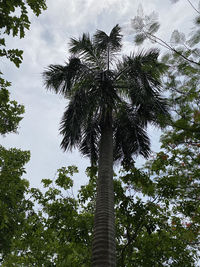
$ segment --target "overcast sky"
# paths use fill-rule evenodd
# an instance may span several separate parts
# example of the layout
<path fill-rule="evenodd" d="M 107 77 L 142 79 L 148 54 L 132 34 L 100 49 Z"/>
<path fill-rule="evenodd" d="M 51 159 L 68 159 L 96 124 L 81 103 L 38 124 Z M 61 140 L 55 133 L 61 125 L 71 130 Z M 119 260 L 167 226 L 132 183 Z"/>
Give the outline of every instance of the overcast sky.
<path fill-rule="evenodd" d="M 11 93 L 12 98 L 25 105 L 26 112 L 23 119 L 20 124 L 19 134 L 9 134 L 5 138 L 1 138 L 1 144 L 8 148 L 13 147 L 31 151 L 31 160 L 26 166 L 27 173 L 25 176 L 30 182 L 31 186 L 41 187 L 40 179 L 47 178 L 54 178 L 57 169 L 63 166 L 74 164 L 79 167 L 80 174 L 75 177 L 75 188 L 79 187 L 87 182 L 84 172 L 86 167 L 89 166 L 89 161 L 81 157 L 78 151 L 74 151 L 71 153 L 64 153 L 60 148 L 61 137 L 59 134 L 59 123 L 65 107 L 67 103 L 62 97 L 46 91 L 44 87 L 41 74 L 49 64 L 62 64 L 68 59 L 68 42 L 70 37 L 78 37 L 84 32 L 88 32 L 92 34 L 98 29 L 102 30 L 108 33 L 117 23 L 123 26 L 129 24 L 131 19 L 136 15 L 137 11 L 138 5 L 142 4 L 145 15 L 153 11 L 158 12 L 161 25 L 158 35 L 168 41 L 171 33 L 175 28 L 184 31 L 190 30 L 195 13 L 189 4 L 187 0 L 180 0 L 176 3 L 172 5 L 171 0 L 103 0 L 99 1 L 95 0 L 47 0 L 47 10 L 37 18 L 30 14 L 31 28 L 26 34 L 25 38 L 20 40 L 16 38 L 8 41 L 9 47 L 24 49 L 24 60 L 19 70 L 5 59 L 3 59 L 0 65 L 1 70 L 7 80 L 12 82 Z M 149 132 L 151 139 L 153 151 L 158 151 L 159 147 L 159 133 L 151 128 Z M 138 47 L 134 47 L 132 35 L 125 39 L 124 52 L 137 51 Z M 197 7 L 199 1 L 193 0 L 192 3 Z"/>

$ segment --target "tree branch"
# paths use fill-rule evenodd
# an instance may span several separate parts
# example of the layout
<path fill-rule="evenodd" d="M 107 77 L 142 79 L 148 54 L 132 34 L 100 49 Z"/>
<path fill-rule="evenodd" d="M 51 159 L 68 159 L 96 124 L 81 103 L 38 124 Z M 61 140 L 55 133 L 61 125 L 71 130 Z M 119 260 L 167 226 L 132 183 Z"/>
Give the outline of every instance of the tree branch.
<path fill-rule="evenodd" d="M 197 13 L 200 14 L 200 12 L 198 10 L 198 8 L 197 10 L 193 4 L 192 4 L 190 0 L 187 0 L 188 2 Z"/>
<path fill-rule="evenodd" d="M 171 46 L 169 44 L 158 37 L 148 32 L 143 32 L 147 37 L 148 38 L 151 40 L 156 42 L 166 48 L 174 52 L 189 62 L 197 65 L 200 66 L 200 63 L 199 63 L 188 58 Z"/>

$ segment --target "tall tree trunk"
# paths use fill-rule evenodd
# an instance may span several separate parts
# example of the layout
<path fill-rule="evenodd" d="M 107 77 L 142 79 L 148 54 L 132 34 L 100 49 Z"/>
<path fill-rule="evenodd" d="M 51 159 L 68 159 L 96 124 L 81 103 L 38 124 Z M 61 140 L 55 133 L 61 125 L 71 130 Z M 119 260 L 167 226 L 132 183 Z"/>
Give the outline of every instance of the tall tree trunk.
<path fill-rule="evenodd" d="M 114 199 L 113 176 L 113 139 L 112 124 L 111 119 L 108 118 L 102 127 L 100 144 L 99 159 L 98 173 L 97 190 L 96 209 L 94 223 L 94 233 L 92 255 L 92 267 L 116 267 L 115 238 L 115 227 L 114 204 Z"/>

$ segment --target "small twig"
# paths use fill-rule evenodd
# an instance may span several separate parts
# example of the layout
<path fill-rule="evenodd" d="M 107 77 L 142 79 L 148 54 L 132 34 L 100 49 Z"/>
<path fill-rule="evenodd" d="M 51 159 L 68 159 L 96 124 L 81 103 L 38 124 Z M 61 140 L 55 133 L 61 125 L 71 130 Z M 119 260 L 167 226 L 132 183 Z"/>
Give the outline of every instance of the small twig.
<path fill-rule="evenodd" d="M 197 10 L 193 4 L 192 4 L 190 0 L 187 0 L 188 2 L 197 13 L 200 14 L 200 12 L 198 10 L 198 8 Z"/>
<path fill-rule="evenodd" d="M 197 62 L 190 59 L 185 56 L 180 52 L 178 51 L 167 43 L 158 37 L 148 32 L 144 32 L 144 33 L 150 40 L 154 41 L 155 38 L 155 42 L 156 42 L 166 48 L 174 52 L 179 55 L 183 58 L 189 62 L 197 65 L 200 66 L 200 63 Z"/>

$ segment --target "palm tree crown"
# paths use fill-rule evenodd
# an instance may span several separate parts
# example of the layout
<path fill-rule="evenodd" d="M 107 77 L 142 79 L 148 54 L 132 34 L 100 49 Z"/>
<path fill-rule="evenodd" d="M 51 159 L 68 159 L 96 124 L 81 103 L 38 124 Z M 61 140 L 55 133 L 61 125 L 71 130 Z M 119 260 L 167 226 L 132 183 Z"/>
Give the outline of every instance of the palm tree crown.
<path fill-rule="evenodd" d="M 114 205 L 113 174 L 113 163 L 122 160 L 125 164 L 130 164 L 133 155 L 142 155 L 148 157 L 150 150 L 150 142 L 146 132 L 147 124 L 150 123 L 160 126 L 163 121 L 163 116 L 169 116 L 166 100 L 160 96 L 161 88 L 160 76 L 164 72 L 166 67 L 157 60 L 159 54 L 157 50 L 151 50 L 135 55 L 124 56 L 117 60 L 117 55 L 120 51 L 122 46 L 122 36 L 120 33 L 120 28 L 117 24 L 108 36 L 104 31 L 98 30 L 92 39 L 89 34 L 83 34 L 81 38 L 77 39 L 71 39 L 70 44 L 70 48 L 71 56 L 68 61 L 64 66 L 58 65 L 50 65 L 44 73 L 45 84 L 47 88 L 66 97 L 69 101 L 61 121 L 60 131 L 63 136 L 61 147 L 66 150 L 78 147 L 82 155 L 90 157 L 92 166 L 98 164 L 98 171 L 97 192 L 92 259 L 92 267 L 98 267 L 102 266 L 107 267 L 116 266 L 115 254 Z"/>
<path fill-rule="evenodd" d="M 69 99 L 69 103 L 64 113 L 61 123 L 60 131 L 63 136 L 61 147 L 66 150 L 78 147 L 81 152 L 84 156 L 89 156 L 93 164 L 97 162 L 99 151 L 99 142 L 101 134 L 101 125 L 110 111 L 112 116 L 114 151 L 114 161 L 123 159 L 130 160 L 133 154 L 140 154 L 147 157 L 150 151 L 149 147 L 150 143 L 146 131 L 147 122 L 160 126 L 162 116 L 168 115 L 166 100 L 160 96 L 161 87 L 160 76 L 165 70 L 165 66 L 157 61 L 159 53 L 157 50 L 151 50 L 135 55 L 125 56 L 116 63 L 116 54 L 121 50 L 122 44 L 122 36 L 120 33 L 120 28 L 117 24 L 108 36 L 104 31 L 98 30 L 92 39 L 88 34 L 83 34 L 81 38 L 77 39 L 71 39 L 70 44 L 70 51 L 72 55 L 69 60 L 64 66 L 58 65 L 50 65 L 47 70 L 43 73 L 46 87 L 60 94 Z"/>

